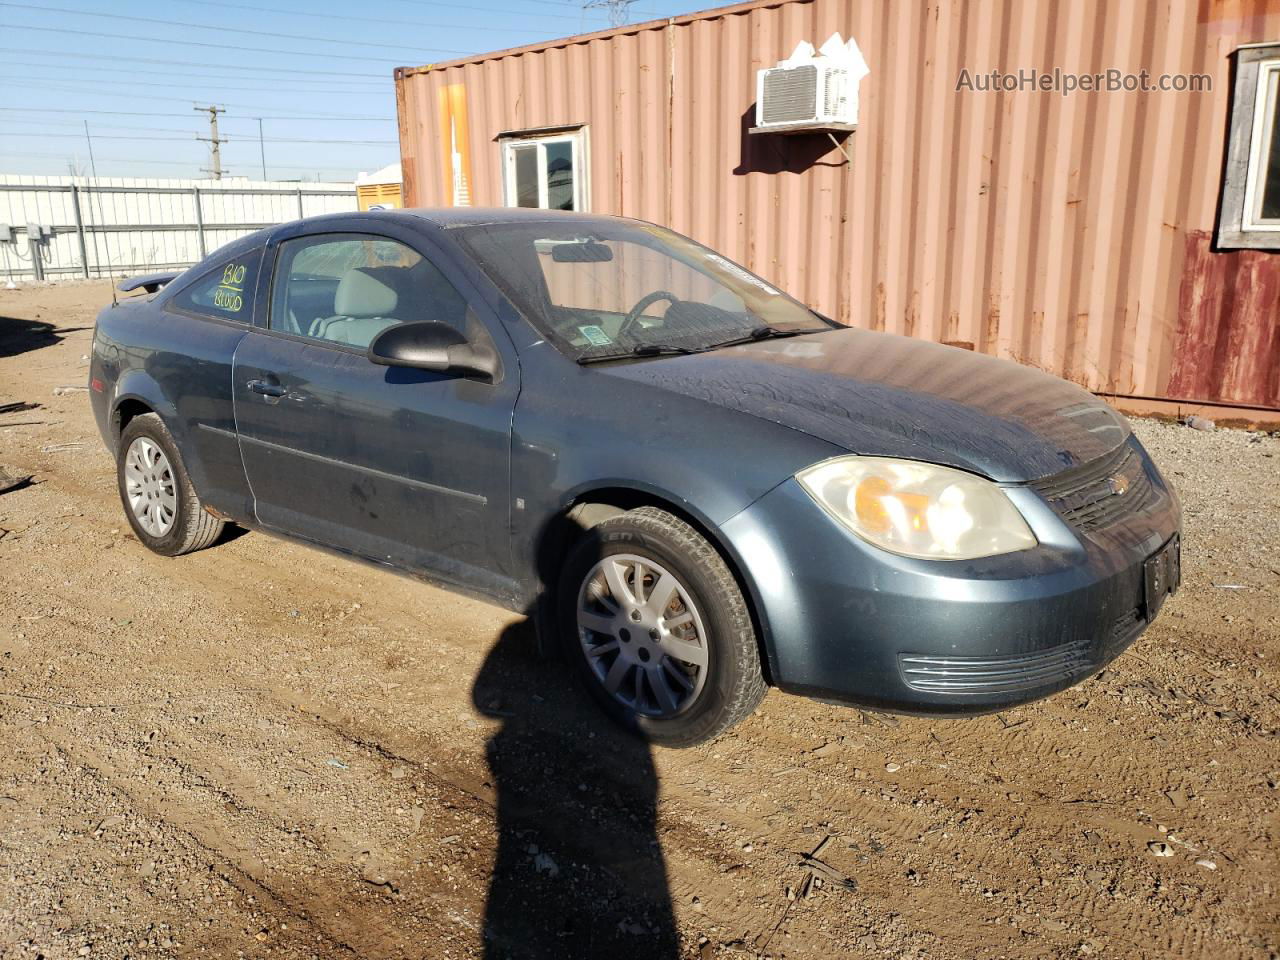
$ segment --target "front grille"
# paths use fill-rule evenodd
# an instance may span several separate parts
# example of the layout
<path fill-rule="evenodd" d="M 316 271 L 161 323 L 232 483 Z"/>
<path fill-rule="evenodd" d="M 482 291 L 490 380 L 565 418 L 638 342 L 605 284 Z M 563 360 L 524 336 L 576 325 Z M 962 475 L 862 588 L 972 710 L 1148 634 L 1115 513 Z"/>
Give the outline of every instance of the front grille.
<path fill-rule="evenodd" d="M 899 654 L 899 663 L 904 681 L 908 686 L 920 691 L 948 694 L 993 694 L 1031 690 L 1066 682 L 1089 671 L 1093 664 L 1088 643 L 1076 642 L 1032 653 L 1002 657 L 935 657 L 912 654 Z"/>
<path fill-rule="evenodd" d="M 1127 442 L 1113 452 L 1088 463 L 1030 484 L 1070 526 L 1082 533 L 1106 528 L 1123 516 L 1136 512 L 1143 508 L 1152 492 L 1152 484 L 1135 449 Z"/>

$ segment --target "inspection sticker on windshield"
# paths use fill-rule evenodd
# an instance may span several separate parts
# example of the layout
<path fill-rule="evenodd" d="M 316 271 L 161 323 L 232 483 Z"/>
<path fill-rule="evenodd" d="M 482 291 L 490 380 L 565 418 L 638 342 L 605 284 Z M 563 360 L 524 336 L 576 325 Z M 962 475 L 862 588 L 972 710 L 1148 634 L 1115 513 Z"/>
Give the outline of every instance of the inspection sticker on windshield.
<path fill-rule="evenodd" d="M 611 344 L 613 341 L 599 325 L 585 325 L 578 327 L 579 332 L 585 337 L 592 346 L 605 346 Z"/>
<path fill-rule="evenodd" d="M 760 279 L 726 258 L 715 254 L 708 254 L 707 259 L 714 262 L 737 278 L 755 286 L 772 296 L 780 296 L 780 292 Z"/>

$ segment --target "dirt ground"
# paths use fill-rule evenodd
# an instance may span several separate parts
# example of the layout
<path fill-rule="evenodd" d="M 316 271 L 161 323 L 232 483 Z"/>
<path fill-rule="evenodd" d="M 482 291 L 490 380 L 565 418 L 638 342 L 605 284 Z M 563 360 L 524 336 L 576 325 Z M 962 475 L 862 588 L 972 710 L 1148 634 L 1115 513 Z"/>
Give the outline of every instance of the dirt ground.
<path fill-rule="evenodd" d="M 1138 421 L 1134 427 L 1180 491 L 1185 506 L 1184 587 L 1135 647 L 1100 676 L 1045 702 L 974 720 L 887 718 L 771 693 L 756 715 L 720 741 L 690 751 L 651 751 L 613 732 L 564 678 L 561 664 L 536 660 L 523 618 L 319 551 L 252 532 L 179 560 L 152 556 L 129 533 L 84 392 L 55 396 L 56 386 L 84 384 L 93 314 L 109 295 L 103 283 L 0 291 L 0 401 L 39 404 L 0 416 L 0 463 L 36 475 L 34 484 L 0 495 L 0 957 L 469 958 L 506 957 L 708 958 L 713 957 L 1277 957 L 1280 936 L 1280 439 Z"/>

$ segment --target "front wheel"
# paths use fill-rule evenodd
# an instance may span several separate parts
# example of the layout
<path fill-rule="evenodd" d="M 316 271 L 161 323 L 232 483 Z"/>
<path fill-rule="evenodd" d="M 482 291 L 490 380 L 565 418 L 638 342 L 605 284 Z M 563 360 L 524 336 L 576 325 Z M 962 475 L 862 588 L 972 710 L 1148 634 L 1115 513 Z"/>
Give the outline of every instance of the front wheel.
<path fill-rule="evenodd" d="M 589 530 L 570 552 L 561 579 L 559 607 L 561 630 L 570 658 L 592 695 L 622 725 L 655 743 L 673 747 L 691 746 L 712 739 L 752 713 L 766 693 L 751 616 L 738 584 L 722 557 L 698 532 L 677 517 L 654 507 L 642 507 L 611 518 Z"/>

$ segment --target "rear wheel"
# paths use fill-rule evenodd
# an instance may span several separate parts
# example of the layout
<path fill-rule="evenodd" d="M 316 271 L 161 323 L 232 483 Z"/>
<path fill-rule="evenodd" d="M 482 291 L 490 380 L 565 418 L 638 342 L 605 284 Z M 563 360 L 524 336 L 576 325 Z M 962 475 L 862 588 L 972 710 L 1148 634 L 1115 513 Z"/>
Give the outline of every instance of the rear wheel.
<path fill-rule="evenodd" d="M 690 746 L 713 738 L 749 715 L 763 698 L 766 689 L 759 662 L 756 639 L 747 606 L 734 577 L 717 551 L 687 523 L 658 508 L 644 507 L 611 518 L 588 531 L 570 553 L 560 582 L 560 624 L 569 657 L 594 698 L 621 724 L 654 742 L 673 747 Z"/>
<path fill-rule="evenodd" d="M 223 530 L 224 522 L 209 514 L 194 491 L 175 443 L 160 417 L 152 412 L 132 418 L 122 433 L 117 452 L 118 487 L 127 518 L 140 542 L 156 553 L 167 556 L 176 556 L 204 548 L 212 544 Z"/>

